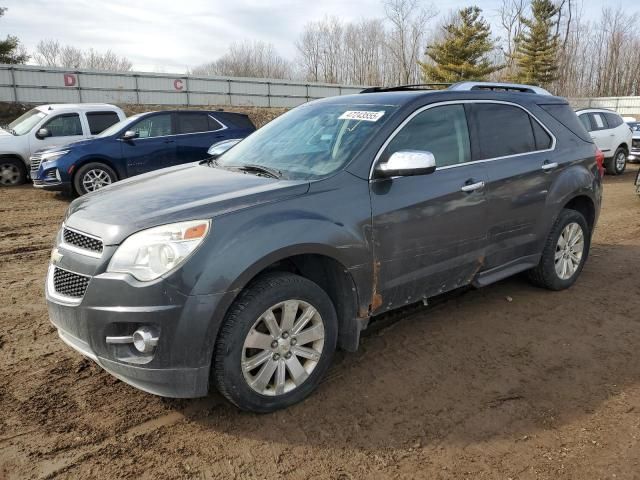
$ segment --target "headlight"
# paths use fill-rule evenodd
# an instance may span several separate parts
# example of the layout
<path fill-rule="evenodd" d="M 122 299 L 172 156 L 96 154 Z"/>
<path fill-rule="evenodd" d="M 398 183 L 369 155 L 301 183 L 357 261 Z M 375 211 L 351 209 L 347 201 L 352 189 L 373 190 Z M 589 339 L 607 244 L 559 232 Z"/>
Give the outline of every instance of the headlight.
<path fill-rule="evenodd" d="M 116 251 L 109 264 L 107 271 L 112 272 L 128 273 L 141 281 L 150 281 L 156 279 L 174 269 L 184 262 L 196 249 L 208 234 L 211 226 L 211 220 L 196 220 L 160 226 L 138 232 L 128 237 Z"/>
<path fill-rule="evenodd" d="M 69 152 L 69 150 L 62 150 L 60 151 L 50 152 L 46 153 L 41 156 L 41 162 L 43 163 L 52 161 L 56 160 L 62 156 Z"/>

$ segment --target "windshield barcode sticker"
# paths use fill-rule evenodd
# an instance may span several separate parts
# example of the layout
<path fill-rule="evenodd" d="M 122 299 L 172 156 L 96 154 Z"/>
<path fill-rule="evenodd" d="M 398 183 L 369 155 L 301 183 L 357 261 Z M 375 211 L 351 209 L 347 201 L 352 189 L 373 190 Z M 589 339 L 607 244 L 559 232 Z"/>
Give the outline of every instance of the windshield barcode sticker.
<path fill-rule="evenodd" d="M 338 118 L 341 120 L 354 120 L 375 122 L 383 116 L 385 112 L 383 111 L 346 111 Z"/>

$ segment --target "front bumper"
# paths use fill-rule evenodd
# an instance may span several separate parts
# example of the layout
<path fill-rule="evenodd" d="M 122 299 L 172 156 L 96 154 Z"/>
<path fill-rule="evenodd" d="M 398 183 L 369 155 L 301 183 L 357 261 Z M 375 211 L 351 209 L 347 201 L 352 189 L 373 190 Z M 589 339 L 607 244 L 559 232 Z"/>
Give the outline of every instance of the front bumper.
<path fill-rule="evenodd" d="M 56 181 L 52 182 L 33 179 L 33 187 L 41 189 L 51 191 L 59 191 L 70 192 L 72 191 L 72 187 L 70 182 L 60 182 Z"/>
<path fill-rule="evenodd" d="M 210 329 L 218 323 L 213 315 L 223 295 L 183 295 L 162 279 L 148 286 L 125 274 L 104 273 L 91 278 L 84 295 L 80 300 L 66 298 L 53 291 L 52 282 L 54 266 L 50 266 L 46 288 L 46 295 L 50 319 L 62 340 L 70 346 L 95 362 L 108 372 L 127 383 L 152 394 L 177 398 L 193 398 L 207 395 L 209 388 L 209 373 L 215 336 Z M 130 344 L 108 344 L 105 337 L 130 335 L 141 326 L 152 326 L 159 334 L 158 346 L 149 354 L 140 353 Z"/>

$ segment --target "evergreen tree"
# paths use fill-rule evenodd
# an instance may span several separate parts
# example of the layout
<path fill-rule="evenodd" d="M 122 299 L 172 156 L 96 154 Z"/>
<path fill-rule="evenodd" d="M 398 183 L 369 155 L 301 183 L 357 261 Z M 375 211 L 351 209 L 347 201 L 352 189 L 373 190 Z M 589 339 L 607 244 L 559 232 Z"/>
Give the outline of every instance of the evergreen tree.
<path fill-rule="evenodd" d="M 21 47 L 18 38 L 9 34 L 4 40 L 0 40 L 0 63 L 7 64 L 12 64 L 25 63 L 29 57 Z M 0 7 L 0 18 L 4 15 L 6 8 Z"/>
<path fill-rule="evenodd" d="M 491 62 L 488 55 L 495 47 L 491 34 L 490 26 L 481 15 L 482 10 L 475 6 L 459 10 L 451 22 L 443 26 L 443 38 L 432 45 L 428 46 L 425 53 L 434 63 L 420 63 L 424 78 L 429 81 L 440 82 L 456 82 L 466 80 L 482 80 L 492 73 L 502 68 L 502 65 L 496 65 Z"/>
<path fill-rule="evenodd" d="M 531 4 L 532 18 L 521 18 L 524 28 L 523 32 L 516 40 L 516 47 L 514 57 L 517 68 L 516 78 L 518 82 L 542 86 L 547 85 L 557 79 L 559 45 L 559 37 L 555 32 L 559 8 L 550 0 L 532 0 Z"/>

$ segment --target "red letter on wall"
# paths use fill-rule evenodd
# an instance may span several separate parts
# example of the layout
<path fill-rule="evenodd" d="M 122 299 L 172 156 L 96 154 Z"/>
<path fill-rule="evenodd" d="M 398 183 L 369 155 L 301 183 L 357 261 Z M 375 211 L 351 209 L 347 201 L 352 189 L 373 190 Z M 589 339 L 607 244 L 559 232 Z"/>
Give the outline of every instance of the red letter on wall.
<path fill-rule="evenodd" d="M 64 85 L 68 87 L 72 87 L 76 85 L 76 76 L 73 74 L 68 73 L 64 74 Z"/>
<path fill-rule="evenodd" d="M 184 90 L 183 89 L 184 87 L 183 82 L 181 79 L 176 79 L 174 82 L 174 88 L 178 91 Z"/>

